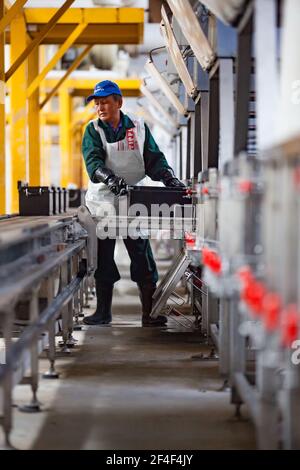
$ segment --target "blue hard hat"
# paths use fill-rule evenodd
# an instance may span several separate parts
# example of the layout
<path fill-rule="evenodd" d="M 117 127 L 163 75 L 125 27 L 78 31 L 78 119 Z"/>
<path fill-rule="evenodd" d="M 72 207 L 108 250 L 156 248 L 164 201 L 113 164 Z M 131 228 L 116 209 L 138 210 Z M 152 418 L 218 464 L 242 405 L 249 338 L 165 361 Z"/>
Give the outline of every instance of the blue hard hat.
<path fill-rule="evenodd" d="M 120 89 L 118 85 L 114 82 L 107 80 L 97 83 L 94 89 L 94 93 L 87 98 L 87 103 L 96 98 L 105 97 L 110 96 L 108 95 L 116 94 L 122 96 L 121 90 Z"/>

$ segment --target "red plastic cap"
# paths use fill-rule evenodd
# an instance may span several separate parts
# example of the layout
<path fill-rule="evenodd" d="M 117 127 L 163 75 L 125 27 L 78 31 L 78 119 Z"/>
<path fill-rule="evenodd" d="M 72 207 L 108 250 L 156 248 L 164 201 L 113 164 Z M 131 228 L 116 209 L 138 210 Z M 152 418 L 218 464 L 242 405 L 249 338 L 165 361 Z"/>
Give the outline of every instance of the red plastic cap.
<path fill-rule="evenodd" d="M 242 193 L 249 193 L 253 190 L 254 184 L 252 181 L 248 180 L 243 180 L 239 182 L 238 187 L 239 191 Z"/>
<path fill-rule="evenodd" d="M 266 290 L 264 284 L 255 280 L 250 280 L 245 286 L 242 292 L 242 298 L 252 311 L 254 313 L 257 315 L 261 314 L 263 309 L 263 301 L 266 294 Z"/>
<path fill-rule="evenodd" d="M 185 243 L 190 247 L 194 246 L 196 242 L 196 236 L 193 234 L 186 232 L 185 235 Z"/>
<path fill-rule="evenodd" d="M 285 309 L 282 314 L 282 320 L 281 339 L 282 345 L 287 348 L 291 347 L 292 343 L 298 338 L 299 334 L 299 321 L 300 315 L 296 304 L 289 304 Z"/>
<path fill-rule="evenodd" d="M 280 312 L 282 308 L 282 302 L 280 296 L 276 293 L 270 292 L 263 298 L 263 312 L 264 316 L 263 318 L 264 324 L 266 329 L 271 332 L 276 330 L 279 325 Z"/>
<path fill-rule="evenodd" d="M 244 266 L 238 270 L 237 274 L 240 280 L 244 286 L 254 279 L 254 277 L 251 269 L 250 266 Z"/>
<path fill-rule="evenodd" d="M 215 252 L 207 248 L 203 248 L 202 251 L 202 259 L 203 265 L 207 266 L 213 272 L 218 275 L 221 273 L 222 269 L 222 261 L 220 256 Z"/>

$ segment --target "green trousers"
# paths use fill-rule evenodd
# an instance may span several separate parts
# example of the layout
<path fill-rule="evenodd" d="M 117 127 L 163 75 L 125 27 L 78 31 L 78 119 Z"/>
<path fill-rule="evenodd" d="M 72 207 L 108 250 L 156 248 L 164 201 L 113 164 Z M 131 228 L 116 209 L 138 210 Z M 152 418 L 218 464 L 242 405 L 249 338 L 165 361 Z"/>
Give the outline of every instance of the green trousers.
<path fill-rule="evenodd" d="M 144 284 L 155 284 L 158 280 L 158 274 L 150 243 L 148 239 L 139 238 L 135 240 L 130 238 L 123 239 L 124 243 L 131 261 L 130 268 L 130 272 L 131 278 L 134 282 Z M 106 239 L 102 240 L 98 239 L 98 264 L 95 273 L 95 278 L 101 280 L 102 282 L 112 284 L 116 282 L 121 278 L 118 269 L 114 260 L 115 239 Z"/>

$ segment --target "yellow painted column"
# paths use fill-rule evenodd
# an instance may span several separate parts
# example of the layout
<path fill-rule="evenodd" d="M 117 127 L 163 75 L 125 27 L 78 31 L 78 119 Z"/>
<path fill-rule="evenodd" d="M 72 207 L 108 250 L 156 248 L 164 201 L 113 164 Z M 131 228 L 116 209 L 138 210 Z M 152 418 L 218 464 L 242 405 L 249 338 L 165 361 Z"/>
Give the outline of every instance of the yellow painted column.
<path fill-rule="evenodd" d="M 72 181 L 78 188 L 82 188 L 82 165 L 81 142 L 82 138 L 81 129 L 81 125 L 77 125 L 72 128 L 71 143 L 71 157 L 72 177 Z"/>
<path fill-rule="evenodd" d="M 89 179 L 88 173 L 87 173 L 85 164 L 83 160 L 82 149 L 81 151 L 81 146 L 80 144 L 81 160 L 82 164 L 81 165 L 81 188 L 83 189 L 87 189 L 88 185 Z M 81 142 L 82 144 L 82 140 L 86 125 L 86 124 L 83 126 L 81 126 Z"/>
<path fill-rule="evenodd" d="M 0 34 L 0 215 L 5 213 L 6 209 L 6 191 L 5 168 L 5 89 L 4 76 L 5 72 L 4 55 L 4 48 L 5 44 L 4 33 Z M 4 14 L 4 0 L 0 0 L 0 21 Z"/>
<path fill-rule="evenodd" d="M 28 123 L 29 155 L 29 184 L 33 186 L 39 186 L 41 183 L 41 172 L 40 149 L 40 123 L 39 100 L 39 87 L 32 94 L 28 100 Z M 39 72 L 39 49 L 37 46 L 29 56 L 28 61 L 28 84 L 30 85 Z"/>
<path fill-rule="evenodd" d="M 46 114 L 41 112 L 40 113 L 40 139 L 41 143 L 40 150 L 41 154 L 40 155 L 41 184 L 42 185 L 49 186 L 51 182 L 50 167 L 51 141 L 51 133 L 46 121 Z M 41 70 L 46 64 L 46 47 L 49 47 L 44 45 L 39 45 L 39 63 Z M 45 81 L 43 81 L 40 86 L 40 100 L 45 99 L 46 94 L 45 85 Z M 51 101 L 47 105 L 48 111 L 52 110 L 51 109 Z"/>
<path fill-rule="evenodd" d="M 71 156 L 71 125 L 72 119 L 71 104 L 71 97 L 68 88 L 62 86 L 59 92 L 59 135 L 60 149 L 61 185 L 62 187 L 66 187 L 69 183 L 73 183 L 71 171 L 72 167 Z"/>
<path fill-rule="evenodd" d="M 26 111 L 27 65 L 25 61 L 13 75 L 10 80 L 11 96 L 11 131 L 10 136 L 11 158 L 11 212 L 15 213 L 19 211 L 17 181 L 27 181 L 26 162 L 26 152 L 27 148 L 26 141 L 26 128 L 27 122 Z M 26 27 L 23 15 L 19 14 L 12 20 L 10 28 L 11 40 L 11 62 L 12 64 L 23 51 L 26 46 L 27 39 L 26 34 Z"/>

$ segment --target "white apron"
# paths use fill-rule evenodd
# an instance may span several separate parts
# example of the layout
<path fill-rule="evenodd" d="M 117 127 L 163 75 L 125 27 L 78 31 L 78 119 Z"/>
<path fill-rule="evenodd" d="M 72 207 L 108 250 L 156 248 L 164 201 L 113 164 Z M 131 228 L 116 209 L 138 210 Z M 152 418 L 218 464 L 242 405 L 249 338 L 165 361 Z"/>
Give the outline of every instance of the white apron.
<path fill-rule="evenodd" d="M 145 176 L 145 169 L 143 155 L 143 151 L 145 139 L 145 130 L 144 121 L 135 117 L 128 115 L 136 127 L 131 129 L 127 129 L 125 139 L 114 143 L 108 143 L 106 139 L 104 130 L 98 124 L 98 118 L 92 121 L 96 131 L 99 133 L 106 153 L 105 166 L 113 171 L 116 175 L 124 178 L 128 185 L 135 185 L 141 181 Z M 117 199 L 104 183 L 94 183 L 89 180 L 86 196 L 86 204 L 92 215 L 98 215 L 100 207 L 113 205 L 117 209 Z"/>

